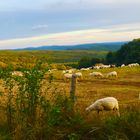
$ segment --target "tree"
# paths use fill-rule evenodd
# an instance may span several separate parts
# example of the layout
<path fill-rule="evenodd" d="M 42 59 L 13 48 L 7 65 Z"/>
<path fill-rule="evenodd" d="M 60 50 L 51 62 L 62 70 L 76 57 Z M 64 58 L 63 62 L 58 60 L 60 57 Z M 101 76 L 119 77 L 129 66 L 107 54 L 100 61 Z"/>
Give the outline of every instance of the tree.
<path fill-rule="evenodd" d="M 135 63 L 140 63 L 140 39 L 134 39 L 133 41 L 129 42 L 126 44 L 122 45 L 122 46 L 118 51 L 114 52 L 109 52 L 106 57 L 106 62 L 110 64 L 113 64 L 114 63 L 118 65 L 124 64 Z"/>
<path fill-rule="evenodd" d="M 78 63 L 79 68 L 81 68 L 86 67 L 84 68 L 89 67 L 90 67 L 98 63 L 103 63 L 101 62 L 104 61 L 99 58 L 94 58 L 96 57 L 91 58 L 87 57 L 83 57 L 83 59 L 82 57 Z"/>
<path fill-rule="evenodd" d="M 88 67 L 89 67 L 93 64 L 91 64 L 91 59 L 87 57 L 83 57 L 83 59 L 82 57 L 78 63 L 79 68 Z"/>
<path fill-rule="evenodd" d="M 115 52 L 109 52 L 106 57 L 106 62 L 109 64 L 114 64 L 115 62 Z"/>
<path fill-rule="evenodd" d="M 97 58 L 92 58 L 91 60 L 91 64 L 94 65 L 98 63 L 101 63 L 101 59 Z"/>

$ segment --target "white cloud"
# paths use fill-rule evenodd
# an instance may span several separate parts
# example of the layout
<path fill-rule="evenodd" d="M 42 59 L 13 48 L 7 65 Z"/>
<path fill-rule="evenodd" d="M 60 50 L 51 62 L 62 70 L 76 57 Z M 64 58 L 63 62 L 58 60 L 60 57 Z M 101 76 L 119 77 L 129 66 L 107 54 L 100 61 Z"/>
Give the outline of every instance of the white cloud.
<path fill-rule="evenodd" d="M 32 27 L 32 30 L 35 30 L 46 29 L 48 28 L 48 25 L 44 24 L 40 24 L 42 25 L 36 25 Z"/>
<path fill-rule="evenodd" d="M 126 41 L 131 40 L 135 38 L 139 38 L 140 36 L 140 23 L 136 23 L 138 24 L 127 24 L 118 26 L 118 25 L 100 29 L 93 29 L 76 31 L 60 33 L 46 35 L 34 37 L 24 38 L 19 39 L 3 40 L 0 41 L 0 49 L 6 49 L 19 48 L 32 47 L 46 45 L 63 45 L 89 43 L 102 42 L 121 41 Z"/>

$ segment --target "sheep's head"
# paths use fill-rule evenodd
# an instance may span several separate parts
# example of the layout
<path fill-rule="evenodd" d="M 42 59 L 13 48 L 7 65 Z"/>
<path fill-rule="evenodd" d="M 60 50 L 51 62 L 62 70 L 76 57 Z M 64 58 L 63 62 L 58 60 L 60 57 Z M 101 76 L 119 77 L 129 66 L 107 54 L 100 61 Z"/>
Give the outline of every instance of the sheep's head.
<path fill-rule="evenodd" d="M 85 111 L 87 114 L 90 113 L 90 110 L 88 106 L 85 110 Z"/>
<path fill-rule="evenodd" d="M 104 78 L 104 75 L 101 75 L 102 78 Z"/>
<path fill-rule="evenodd" d="M 92 111 L 93 109 L 94 111 L 94 109 L 93 105 L 91 105 L 85 109 L 86 113 L 88 113 Z"/>

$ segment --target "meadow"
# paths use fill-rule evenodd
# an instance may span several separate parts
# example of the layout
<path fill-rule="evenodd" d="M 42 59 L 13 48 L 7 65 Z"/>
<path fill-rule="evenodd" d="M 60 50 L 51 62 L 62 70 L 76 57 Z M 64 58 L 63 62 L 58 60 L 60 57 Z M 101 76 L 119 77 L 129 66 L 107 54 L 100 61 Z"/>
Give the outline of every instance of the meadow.
<path fill-rule="evenodd" d="M 77 62 L 83 57 L 91 57 L 104 58 L 108 52 L 109 51 L 104 51 L 86 50 L 72 50 L 58 51 L 54 51 L 48 50 L 50 51 L 45 50 L 41 51 L 14 51 L 8 50 L 6 51 L 0 51 L 0 61 L 6 64 L 18 64 L 29 63 L 33 64 L 37 61 L 35 60 L 42 60 L 43 63 L 62 63 L 73 62 Z"/>
<path fill-rule="evenodd" d="M 83 74 L 83 79 L 77 80 L 76 89 L 75 100 L 74 104 L 69 97 L 70 95 L 70 81 L 65 82 L 63 79 L 63 75 L 61 70 L 53 71 L 53 73 L 49 73 L 47 70 L 41 71 L 36 66 L 32 69 L 28 70 L 23 70 L 24 75 L 23 77 L 15 76 L 10 76 L 13 69 L 9 68 L 0 71 L 1 80 L 0 93 L 0 109 L 0 138 L 5 140 L 6 139 L 20 139 L 43 140 L 48 139 L 53 140 L 57 139 L 80 140 L 115 140 L 121 139 L 126 140 L 136 140 L 140 139 L 140 108 L 139 110 L 140 102 L 139 96 L 140 90 L 140 67 L 136 67 L 110 68 L 97 70 L 81 71 Z M 108 97 L 110 96 L 117 98 L 119 102 L 121 116 L 117 117 L 113 112 L 101 112 L 98 116 L 97 112 L 93 111 L 87 115 L 84 109 L 96 100 L 104 97 Z M 115 70 L 118 74 L 118 78 L 94 78 L 89 76 L 89 73 L 95 71 L 99 71 L 105 74 Z"/>

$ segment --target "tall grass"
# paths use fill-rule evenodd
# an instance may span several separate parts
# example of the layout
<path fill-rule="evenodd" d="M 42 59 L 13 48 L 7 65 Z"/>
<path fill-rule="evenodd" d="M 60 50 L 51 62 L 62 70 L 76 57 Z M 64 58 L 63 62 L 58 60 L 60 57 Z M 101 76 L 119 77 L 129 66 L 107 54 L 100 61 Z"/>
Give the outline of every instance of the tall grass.
<path fill-rule="evenodd" d="M 44 82 L 44 76 L 47 70 L 40 70 L 40 65 L 36 65 L 33 69 L 22 69 L 23 76 L 12 76 L 13 69 L 10 67 L 6 69 L 1 69 L 0 72 L 1 81 L 0 104 L 0 139 L 5 140 L 60 140 L 116 140 L 120 139 L 127 140 L 140 140 L 140 116 L 139 103 L 133 105 L 129 105 L 123 110 L 121 110 L 121 117 L 117 117 L 113 115 L 103 114 L 99 116 L 93 114 L 92 118 L 88 119 L 88 117 L 83 110 L 75 104 L 73 110 L 73 103 L 68 96 L 65 96 L 60 89 L 54 87 L 53 80 L 54 77 L 52 73 L 47 77 L 48 79 L 45 90 L 42 89 Z"/>

